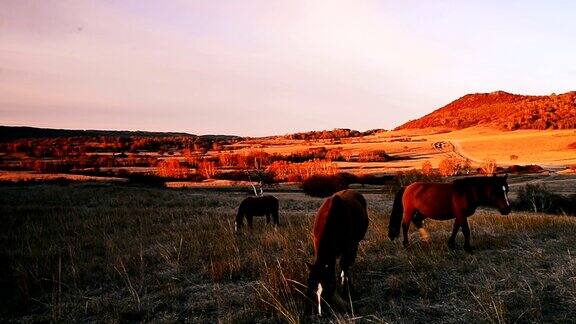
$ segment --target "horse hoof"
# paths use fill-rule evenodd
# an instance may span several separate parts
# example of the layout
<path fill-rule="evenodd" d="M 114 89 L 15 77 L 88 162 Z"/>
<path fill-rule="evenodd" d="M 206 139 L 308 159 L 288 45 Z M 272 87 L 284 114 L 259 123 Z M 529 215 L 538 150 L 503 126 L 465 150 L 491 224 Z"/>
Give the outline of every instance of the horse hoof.
<path fill-rule="evenodd" d="M 430 240 L 430 236 L 427 230 L 423 228 L 419 228 L 421 229 L 418 229 L 420 237 L 422 242 L 428 243 Z"/>
<path fill-rule="evenodd" d="M 448 246 L 451 250 L 455 250 L 456 248 L 456 246 L 454 242 L 448 242 Z"/>
<path fill-rule="evenodd" d="M 465 252 L 469 253 L 473 253 L 473 248 L 470 246 L 465 246 L 464 248 Z"/>

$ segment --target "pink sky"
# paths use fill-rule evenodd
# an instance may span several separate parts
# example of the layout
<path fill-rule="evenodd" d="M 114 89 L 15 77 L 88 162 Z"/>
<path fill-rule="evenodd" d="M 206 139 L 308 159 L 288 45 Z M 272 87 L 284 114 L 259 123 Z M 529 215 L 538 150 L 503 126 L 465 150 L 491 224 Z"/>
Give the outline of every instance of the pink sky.
<path fill-rule="evenodd" d="M 199 134 L 265 135 L 343 127 L 356 129 L 393 128 L 408 120 L 425 114 L 467 93 L 501 90 L 525 94 L 547 94 L 573 90 L 576 83 L 576 20 L 572 18 L 576 5 L 569 1 L 476 1 L 303 1 L 248 0 L 244 1 L 162 1 L 0 0 L 0 124 L 82 129 L 116 129 L 189 132 Z"/>

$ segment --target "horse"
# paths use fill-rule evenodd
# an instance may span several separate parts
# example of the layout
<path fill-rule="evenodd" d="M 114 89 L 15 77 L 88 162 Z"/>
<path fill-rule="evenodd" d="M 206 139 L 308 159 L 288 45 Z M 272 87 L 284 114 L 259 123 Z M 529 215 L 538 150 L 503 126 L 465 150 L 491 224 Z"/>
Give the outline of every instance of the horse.
<path fill-rule="evenodd" d="M 343 295 L 347 297 L 351 285 L 349 274 L 350 267 L 354 264 L 359 244 L 364 237 L 368 227 L 367 203 L 364 197 L 359 193 L 353 190 L 347 189 L 336 193 L 323 202 L 316 215 L 313 229 L 314 263 L 308 265 L 309 272 L 308 283 L 308 297 L 312 300 L 316 300 L 318 304 L 318 312 L 321 316 L 322 299 L 328 303 L 334 301 L 344 304 L 341 298 L 336 295 L 336 278 L 335 274 L 336 258 L 340 258 L 339 263 L 341 271 L 341 284 L 343 288 Z"/>
<path fill-rule="evenodd" d="M 268 225 L 272 216 L 273 221 L 276 226 L 279 226 L 279 203 L 277 198 L 271 195 L 265 195 L 261 196 L 253 196 L 245 198 L 240 204 L 235 221 L 235 231 L 238 232 L 243 226 L 243 220 L 245 216 L 249 227 L 252 231 L 253 225 L 253 216 L 266 216 L 266 221 Z"/>
<path fill-rule="evenodd" d="M 470 242 L 470 231 L 467 218 L 475 213 L 478 206 L 496 207 L 501 215 L 507 215 L 512 211 L 507 195 L 509 188 L 507 182 L 507 175 L 500 177 L 495 175 L 489 176 L 470 177 L 455 180 L 451 183 L 427 183 L 417 182 L 402 188 L 398 191 L 395 197 L 389 223 L 389 237 L 391 241 L 400 235 L 400 223 L 402 223 L 404 248 L 408 246 L 408 231 L 411 221 L 417 227 L 423 240 L 428 240 L 428 234 L 422 225 L 423 219 L 446 220 L 455 219 L 451 236 L 448 241 L 449 248 L 455 249 L 455 239 L 461 227 L 465 241 L 464 249 L 468 252 L 473 251 Z"/>

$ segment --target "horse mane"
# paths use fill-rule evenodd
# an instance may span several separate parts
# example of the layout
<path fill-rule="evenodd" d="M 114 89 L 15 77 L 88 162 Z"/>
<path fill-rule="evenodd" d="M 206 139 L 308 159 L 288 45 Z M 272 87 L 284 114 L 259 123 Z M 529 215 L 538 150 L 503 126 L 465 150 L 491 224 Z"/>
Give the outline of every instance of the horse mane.
<path fill-rule="evenodd" d="M 476 176 L 474 177 L 469 177 L 453 180 L 452 184 L 455 191 L 459 192 L 463 192 L 471 187 L 475 187 L 488 185 L 494 183 L 495 177 L 481 176 Z"/>

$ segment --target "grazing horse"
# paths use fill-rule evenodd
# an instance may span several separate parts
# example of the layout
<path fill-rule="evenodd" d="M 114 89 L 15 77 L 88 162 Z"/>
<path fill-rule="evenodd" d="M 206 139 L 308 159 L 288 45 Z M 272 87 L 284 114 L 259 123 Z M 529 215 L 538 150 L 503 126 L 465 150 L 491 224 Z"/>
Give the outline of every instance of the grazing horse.
<path fill-rule="evenodd" d="M 389 224 L 389 237 L 392 241 L 400 234 L 400 223 L 402 223 L 403 237 L 403 246 L 408 246 L 408 229 L 412 221 L 418 229 L 422 239 L 427 240 L 428 236 L 422 225 L 423 220 L 427 218 L 438 220 L 444 220 L 455 219 L 452 232 L 448 244 L 451 249 L 455 248 L 455 238 L 461 227 L 465 240 L 464 250 L 471 253 L 470 232 L 467 217 L 473 215 L 478 206 L 496 207 L 503 216 L 510 213 L 511 209 L 507 194 L 509 190 L 507 182 L 507 176 L 499 177 L 494 175 L 490 177 L 470 177 L 455 180 L 451 183 L 425 183 L 417 182 L 401 189 L 397 192 L 394 202 Z"/>
<path fill-rule="evenodd" d="M 235 229 L 236 231 L 240 230 L 243 225 L 243 220 L 246 216 L 249 228 L 253 229 L 253 216 L 266 216 L 267 225 L 270 223 L 271 216 L 275 225 L 279 226 L 279 205 L 278 200 L 276 197 L 269 195 L 262 195 L 264 196 L 249 197 L 245 198 L 241 203 L 238 210 L 235 222 Z"/>
<path fill-rule="evenodd" d="M 328 302 L 336 301 L 343 305 L 342 299 L 336 296 L 336 282 L 335 269 L 336 259 L 340 257 L 339 264 L 342 271 L 341 276 L 344 297 L 348 295 L 350 285 L 349 268 L 355 261 L 359 243 L 363 239 L 368 227 L 367 203 L 364 197 L 359 193 L 353 190 L 343 190 L 326 199 L 318 211 L 315 219 L 313 231 L 313 240 L 315 256 L 314 264 L 308 264 L 309 271 L 308 286 L 308 296 L 313 300 L 317 300 L 319 314 L 321 314 L 321 300 Z"/>

